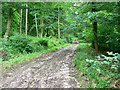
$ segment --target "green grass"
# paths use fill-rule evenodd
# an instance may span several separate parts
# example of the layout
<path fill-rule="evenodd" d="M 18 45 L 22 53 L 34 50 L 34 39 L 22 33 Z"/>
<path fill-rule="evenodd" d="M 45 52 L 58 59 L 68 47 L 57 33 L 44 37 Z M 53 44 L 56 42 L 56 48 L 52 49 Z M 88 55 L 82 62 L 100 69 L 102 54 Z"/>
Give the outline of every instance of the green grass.
<path fill-rule="evenodd" d="M 55 50 L 60 49 L 58 48 L 62 48 L 69 45 L 70 44 L 65 44 L 63 45 L 56 46 L 52 48 L 51 48 L 44 50 L 46 49 L 39 51 L 41 52 L 35 52 L 33 53 L 20 55 L 20 56 L 13 59 L 9 59 L 8 61 L 0 61 L 0 65 L 2 65 L 2 68 L 10 68 L 15 66 L 17 62 L 18 63 L 19 63 L 30 60 L 36 57 L 41 54 Z"/>
<path fill-rule="evenodd" d="M 108 69 L 104 65 L 99 62 L 101 61 L 97 61 L 95 55 L 94 57 L 94 53 L 92 49 L 91 47 L 90 49 L 90 44 L 87 45 L 86 43 L 80 43 L 77 49 L 77 52 L 74 58 L 74 62 L 73 62 L 75 67 L 78 74 L 78 79 L 81 85 L 86 88 L 109 88 L 113 87 L 114 83 L 118 78 L 117 78 L 119 74 L 118 73 L 114 73 Z M 89 81 L 87 84 L 83 79 L 84 76 L 87 76 L 87 78 Z M 87 59 L 91 61 L 91 63 L 87 61 Z M 95 59 L 97 62 L 99 63 L 95 63 Z M 116 76 L 116 80 L 115 78 Z"/>

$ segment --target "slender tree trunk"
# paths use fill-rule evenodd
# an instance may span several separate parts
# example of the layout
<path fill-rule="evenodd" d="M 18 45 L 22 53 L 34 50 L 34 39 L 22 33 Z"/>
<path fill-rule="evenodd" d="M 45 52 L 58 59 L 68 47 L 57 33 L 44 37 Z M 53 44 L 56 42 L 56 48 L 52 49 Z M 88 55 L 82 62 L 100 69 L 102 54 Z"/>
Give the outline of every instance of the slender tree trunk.
<path fill-rule="evenodd" d="M 4 37 L 4 39 L 8 40 L 7 39 L 9 34 L 11 22 L 12 12 L 12 7 L 10 5 L 8 16 L 7 26 L 6 31 Z"/>
<path fill-rule="evenodd" d="M 41 35 L 39 36 L 43 37 L 43 28 L 41 28 Z M 40 24 L 43 25 L 43 19 L 40 19 Z"/>
<path fill-rule="evenodd" d="M 60 40 L 60 21 L 59 10 L 59 6 L 58 8 L 58 37 Z"/>
<path fill-rule="evenodd" d="M 20 36 L 22 33 L 22 8 L 20 11 Z"/>
<path fill-rule="evenodd" d="M 35 18 L 36 28 L 37 38 L 38 36 L 38 30 L 37 21 L 36 14 L 35 12 Z"/>
<path fill-rule="evenodd" d="M 94 19 L 92 23 L 93 28 L 94 40 L 94 47 L 97 52 L 98 50 L 98 43 L 97 30 L 97 21 Z M 94 6 L 94 2 L 92 2 L 93 8 L 92 7 L 92 12 L 96 12 L 97 11 Z"/>
<path fill-rule="evenodd" d="M 26 3 L 26 18 L 25 31 L 25 32 L 27 36 L 28 24 L 28 8 L 27 10 L 28 5 Z"/>

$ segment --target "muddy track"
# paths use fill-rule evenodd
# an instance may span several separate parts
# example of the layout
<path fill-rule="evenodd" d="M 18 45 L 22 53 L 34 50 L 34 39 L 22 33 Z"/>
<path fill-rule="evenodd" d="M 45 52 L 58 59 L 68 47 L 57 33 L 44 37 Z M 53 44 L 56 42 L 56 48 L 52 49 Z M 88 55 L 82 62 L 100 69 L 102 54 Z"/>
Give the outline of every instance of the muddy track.
<path fill-rule="evenodd" d="M 44 54 L 32 60 L 30 61 L 32 62 L 27 63 L 22 66 L 22 65 L 17 68 L 15 68 L 8 72 L 4 73 L 3 74 L 3 81 L 0 85 L 3 88 L 77 88 L 78 86 L 77 80 L 75 79 L 75 75 L 74 68 L 72 66 L 72 62 L 73 56 L 78 45 L 77 44 L 75 45 L 70 45 L 61 49 Z"/>

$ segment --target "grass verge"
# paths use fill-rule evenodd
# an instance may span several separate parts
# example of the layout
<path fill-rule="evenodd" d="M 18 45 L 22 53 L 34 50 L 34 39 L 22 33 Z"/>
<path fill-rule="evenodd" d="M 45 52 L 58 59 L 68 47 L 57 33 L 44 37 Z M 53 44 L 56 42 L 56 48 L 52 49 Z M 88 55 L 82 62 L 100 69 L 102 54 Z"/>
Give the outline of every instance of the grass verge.
<path fill-rule="evenodd" d="M 38 55 L 49 52 L 55 50 L 62 48 L 69 45 L 70 44 L 66 44 L 62 45 L 56 46 L 55 47 L 44 50 L 46 49 L 44 49 L 39 52 L 36 52 L 28 54 L 21 55 L 20 57 L 17 57 L 13 59 L 11 59 L 7 61 L 0 61 L 0 66 L 2 66 L 2 68 L 6 68 L 7 69 L 15 66 L 17 64 L 15 63 L 20 63 L 26 61 L 28 61 L 34 58 Z"/>

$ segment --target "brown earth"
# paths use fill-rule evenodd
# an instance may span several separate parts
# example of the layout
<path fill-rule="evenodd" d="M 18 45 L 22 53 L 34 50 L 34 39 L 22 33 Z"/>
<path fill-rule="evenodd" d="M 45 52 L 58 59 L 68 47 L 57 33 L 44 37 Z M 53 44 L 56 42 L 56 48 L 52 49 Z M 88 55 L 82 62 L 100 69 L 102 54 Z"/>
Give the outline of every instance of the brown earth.
<path fill-rule="evenodd" d="M 78 45 L 79 44 L 72 44 L 68 46 L 61 49 L 57 50 L 41 55 L 38 57 L 26 63 L 18 65 L 15 67 L 3 73 L 2 84 L 1 82 L 0 87 L 5 88 L 79 88 L 79 84 L 76 79 L 75 77 L 76 75 L 74 68 L 72 65 L 72 62 L 75 51 Z"/>

